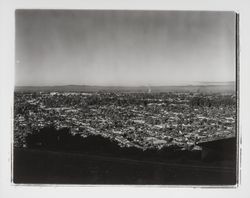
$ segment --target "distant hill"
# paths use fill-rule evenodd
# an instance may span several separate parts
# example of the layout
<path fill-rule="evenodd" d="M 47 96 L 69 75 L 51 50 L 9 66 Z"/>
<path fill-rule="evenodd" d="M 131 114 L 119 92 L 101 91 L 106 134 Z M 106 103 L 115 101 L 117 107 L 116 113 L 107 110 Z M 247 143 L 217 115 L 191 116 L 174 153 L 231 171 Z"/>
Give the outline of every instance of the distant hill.
<path fill-rule="evenodd" d="M 149 90 L 154 93 L 157 92 L 190 92 L 188 91 L 195 92 L 235 92 L 235 82 L 203 82 L 199 83 L 200 82 L 189 85 L 185 85 L 157 86 L 122 86 L 99 86 L 79 85 L 75 85 L 53 86 L 16 86 L 15 89 L 16 92 L 50 92 L 54 91 L 61 92 L 99 92 L 103 91 L 112 92 L 148 92 Z"/>

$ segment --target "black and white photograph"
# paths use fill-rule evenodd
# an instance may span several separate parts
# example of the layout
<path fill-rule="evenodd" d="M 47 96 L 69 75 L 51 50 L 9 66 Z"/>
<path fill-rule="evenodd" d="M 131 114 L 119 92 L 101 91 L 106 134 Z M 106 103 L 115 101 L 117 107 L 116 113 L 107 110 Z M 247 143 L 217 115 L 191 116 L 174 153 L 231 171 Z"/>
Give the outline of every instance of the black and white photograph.
<path fill-rule="evenodd" d="M 239 15 L 234 11 L 134 10 L 98 10 L 84 9 L 74 10 L 46 9 L 15 9 L 15 75 L 12 134 L 12 183 L 17 184 L 53 184 L 76 185 L 129 185 L 190 186 L 236 186 L 239 181 L 239 171 L 238 88 L 238 51 Z"/>

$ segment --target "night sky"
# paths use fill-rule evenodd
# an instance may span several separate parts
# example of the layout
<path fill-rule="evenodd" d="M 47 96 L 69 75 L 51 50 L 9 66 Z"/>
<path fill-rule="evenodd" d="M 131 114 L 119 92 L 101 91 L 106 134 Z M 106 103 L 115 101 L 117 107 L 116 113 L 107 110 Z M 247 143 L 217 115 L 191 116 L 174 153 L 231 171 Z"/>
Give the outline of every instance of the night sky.
<path fill-rule="evenodd" d="M 16 10 L 16 68 L 15 73 L 16 85 L 66 85 L 70 84 L 85 85 L 116 85 L 129 86 L 152 85 L 169 85 L 182 83 L 235 81 L 235 12 L 206 12 L 184 11 L 149 11 L 73 10 Z"/>

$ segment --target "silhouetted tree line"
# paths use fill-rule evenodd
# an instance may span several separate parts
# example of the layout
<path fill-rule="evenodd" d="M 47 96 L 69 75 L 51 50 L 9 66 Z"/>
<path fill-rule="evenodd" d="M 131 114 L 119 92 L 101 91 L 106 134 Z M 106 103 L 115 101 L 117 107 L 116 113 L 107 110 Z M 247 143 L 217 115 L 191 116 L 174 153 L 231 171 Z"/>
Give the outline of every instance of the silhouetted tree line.
<path fill-rule="evenodd" d="M 178 158 L 178 159 L 182 157 L 187 158 L 200 158 L 200 153 L 188 151 L 181 151 L 179 147 L 175 146 L 169 147 L 165 147 L 159 150 L 156 148 L 150 148 L 146 150 L 143 150 L 136 147 L 121 147 L 114 141 L 108 138 L 105 138 L 99 135 L 91 135 L 85 138 L 81 137 L 80 134 L 73 135 L 68 128 L 65 128 L 58 130 L 52 127 L 47 127 L 36 132 L 29 134 L 26 138 L 26 143 L 28 148 L 38 149 L 53 150 L 69 152 L 78 152 L 100 154 L 104 154 L 113 156 L 126 157 L 134 157 L 138 159 L 143 159 L 164 157 L 171 158 Z"/>

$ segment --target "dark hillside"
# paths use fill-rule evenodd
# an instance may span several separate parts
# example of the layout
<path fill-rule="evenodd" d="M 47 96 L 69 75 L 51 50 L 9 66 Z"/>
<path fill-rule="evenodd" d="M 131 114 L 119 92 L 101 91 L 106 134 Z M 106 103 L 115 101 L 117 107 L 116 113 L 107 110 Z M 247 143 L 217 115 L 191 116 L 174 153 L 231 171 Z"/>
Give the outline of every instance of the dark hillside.
<path fill-rule="evenodd" d="M 41 131 L 30 134 L 26 137 L 27 147 L 33 149 L 50 150 L 66 152 L 90 153 L 94 153 L 100 155 L 118 156 L 134 158 L 139 159 L 161 159 L 166 157 L 169 159 L 194 159 L 200 159 L 200 151 L 182 151 L 179 147 L 175 146 L 170 147 L 166 147 L 159 150 L 154 148 L 149 148 L 145 150 L 135 147 L 120 147 L 117 142 L 108 138 L 105 138 L 99 135 L 91 135 L 85 138 L 81 137 L 79 134 L 73 135 L 70 133 L 69 129 L 65 128 L 57 131 L 54 127 L 48 127 L 41 130 Z"/>
<path fill-rule="evenodd" d="M 24 149 L 14 148 L 14 183 L 47 184 L 142 184 L 181 185 L 232 185 L 236 184 L 235 169 L 228 167 L 214 166 L 203 164 L 189 164 L 184 162 L 178 163 L 152 161 L 136 160 L 125 158 L 112 157 L 89 154 L 69 153 L 42 150 Z"/>
<path fill-rule="evenodd" d="M 234 166 L 227 162 L 215 162 L 205 163 L 200 160 L 200 152 L 182 151 L 175 148 L 165 148 L 160 150 L 152 149 L 143 150 L 135 147 L 125 148 L 121 148 L 116 142 L 98 135 L 93 135 L 83 138 L 78 135 L 71 135 L 68 129 L 57 130 L 53 128 L 46 128 L 27 136 L 27 149 L 14 147 L 14 176 L 13 178 L 15 183 L 31 183 L 54 184 L 167 184 L 171 185 L 175 184 L 192 185 L 220 185 L 224 184 L 233 186 L 236 182 L 236 172 Z"/>

